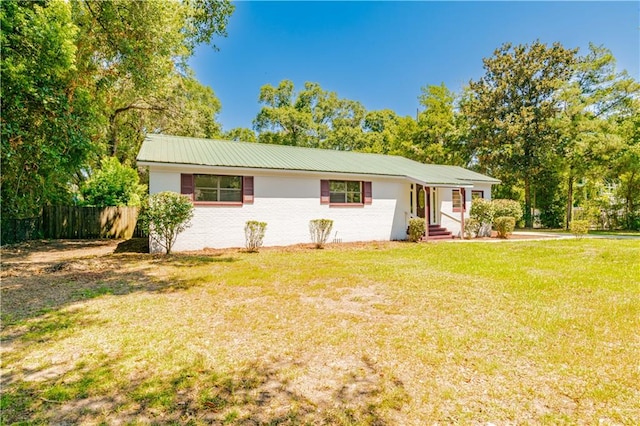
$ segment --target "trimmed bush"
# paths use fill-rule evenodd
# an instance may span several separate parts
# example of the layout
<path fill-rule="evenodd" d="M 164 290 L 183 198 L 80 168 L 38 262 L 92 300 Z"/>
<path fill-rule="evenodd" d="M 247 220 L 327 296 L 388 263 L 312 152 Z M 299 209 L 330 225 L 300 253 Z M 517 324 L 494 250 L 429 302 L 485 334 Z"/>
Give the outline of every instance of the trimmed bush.
<path fill-rule="evenodd" d="M 169 191 L 164 191 L 150 196 L 148 200 L 148 204 L 141 213 L 142 227 L 148 231 L 150 236 L 153 241 L 165 249 L 167 255 L 171 253 L 172 248 L 178 235 L 190 226 L 190 221 L 193 216 L 193 205 L 189 198 L 183 195 Z"/>
<path fill-rule="evenodd" d="M 516 223 L 520 222 L 523 217 L 523 211 L 521 205 L 518 201 L 506 199 L 497 199 L 492 201 L 494 208 L 494 217 L 513 217 Z"/>
<path fill-rule="evenodd" d="M 479 237 L 491 237 L 491 226 L 493 221 L 495 210 L 495 206 L 491 201 L 481 198 L 475 198 L 472 202 L 470 217 L 476 220 L 478 224 L 474 234 Z M 465 236 L 466 234 L 466 226 L 465 228 Z"/>
<path fill-rule="evenodd" d="M 576 238 L 580 238 L 584 235 L 588 233 L 590 226 L 590 222 L 587 220 L 572 220 L 570 223 L 570 231 L 574 234 Z"/>
<path fill-rule="evenodd" d="M 331 232 L 333 225 L 333 220 L 327 219 L 317 219 L 309 221 L 309 228 L 312 242 L 314 243 L 315 247 L 319 249 L 323 247 L 327 240 Z"/>
<path fill-rule="evenodd" d="M 267 222 L 251 221 L 247 221 L 244 228 L 245 234 L 245 245 L 246 249 L 250 252 L 258 252 L 259 248 L 263 245 L 263 240 L 267 226 Z"/>
<path fill-rule="evenodd" d="M 508 235 L 512 233 L 515 228 L 515 218 L 506 216 L 496 217 L 494 221 L 494 226 L 498 234 L 498 237 L 504 239 L 508 238 Z"/>
<path fill-rule="evenodd" d="M 409 221 L 409 227 L 408 232 L 409 240 L 412 242 L 418 242 L 423 236 L 425 232 L 425 219 L 419 218 L 411 218 Z"/>
<path fill-rule="evenodd" d="M 472 239 L 479 235 L 478 234 L 481 228 L 481 224 L 478 220 L 474 218 L 471 218 L 466 221 L 465 220 L 464 234 L 464 238 L 467 239 Z"/>

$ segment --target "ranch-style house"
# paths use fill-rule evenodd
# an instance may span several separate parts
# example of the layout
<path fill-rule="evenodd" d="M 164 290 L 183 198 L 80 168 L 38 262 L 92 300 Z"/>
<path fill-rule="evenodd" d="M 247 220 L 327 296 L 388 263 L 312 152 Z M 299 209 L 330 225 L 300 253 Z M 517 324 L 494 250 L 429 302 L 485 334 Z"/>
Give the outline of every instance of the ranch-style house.
<path fill-rule="evenodd" d="M 173 249 L 179 251 L 219 248 L 242 247 L 245 243 L 244 226 L 249 219 L 267 222 L 264 246 L 290 245 L 310 242 L 309 221 L 322 218 L 334 220 L 333 229 L 328 242 L 337 241 L 345 242 L 406 239 L 409 220 L 416 217 L 424 218 L 428 225 L 425 239 L 450 238 L 460 235 L 474 197 L 490 199 L 492 185 L 499 183 L 497 179 L 456 166 L 424 164 L 398 156 L 309 148 L 149 134 L 144 141 L 137 158 L 139 166 L 147 166 L 149 171 L 149 192 L 173 191 L 187 195 L 195 206 L 191 227 L 179 235 Z"/>

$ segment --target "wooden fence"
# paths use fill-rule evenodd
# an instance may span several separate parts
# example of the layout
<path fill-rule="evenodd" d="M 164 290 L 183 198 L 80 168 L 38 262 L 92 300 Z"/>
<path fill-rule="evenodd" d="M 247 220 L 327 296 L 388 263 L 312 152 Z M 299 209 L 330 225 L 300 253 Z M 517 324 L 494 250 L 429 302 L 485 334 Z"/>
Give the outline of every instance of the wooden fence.
<path fill-rule="evenodd" d="M 144 233 L 137 225 L 139 207 L 87 207 L 65 206 L 44 207 L 40 217 L 25 219 L 2 219 L 2 238 L 1 245 L 42 238 L 51 239 L 88 239 L 107 238 L 128 239 L 134 237 L 145 237 Z"/>
<path fill-rule="evenodd" d="M 121 238 L 128 239 L 135 235 L 139 209 L 135 207 L 79 207 L 53 206 L 44 208 L 42 222 L 44 238 L 59 239 Z"/>

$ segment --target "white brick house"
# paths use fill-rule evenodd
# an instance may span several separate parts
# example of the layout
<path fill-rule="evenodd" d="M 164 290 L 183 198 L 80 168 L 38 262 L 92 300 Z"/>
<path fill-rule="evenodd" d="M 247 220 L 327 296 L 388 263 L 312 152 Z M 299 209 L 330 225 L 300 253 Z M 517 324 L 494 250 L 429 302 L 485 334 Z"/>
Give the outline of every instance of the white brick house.
<path fill-rule="evenodd" d="M 464 219 L 468 214 L 472 200 L 477 196 L 490 199 L 492 185 L 500 181 L 459 167 L 423 164 L 402 157 L 318 149 L 157 135 L 149 135 L 144 141 L 138 156 L 138 165 L 149 167 L 149 190 L 151 194 L 167 190 L 185 194 L 194 202 L 195 211 L 191 227 L 178 236 L 173 250 L 178 251 L 245 246 L 244 225 L 249 220 L 268 222 L 264 245 L 269 246 L 310 243 L 309 220 L 326 218 L 334 221 L 330 242 L 335 239 L 343 241 L 405 240 L 409 218 L 422 217 L 431 225 L 426 239 L 459 236 Z"/>

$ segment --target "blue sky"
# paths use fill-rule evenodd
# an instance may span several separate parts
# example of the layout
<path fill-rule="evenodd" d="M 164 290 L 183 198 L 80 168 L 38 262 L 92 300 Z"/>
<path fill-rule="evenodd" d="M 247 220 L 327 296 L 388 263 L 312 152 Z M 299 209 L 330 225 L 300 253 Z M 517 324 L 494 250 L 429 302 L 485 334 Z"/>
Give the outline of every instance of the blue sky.
<path fill-rule="evenodd" d="M 504 43 L 529 44 L 537 39 L 548 44 L 558 41 L 566 47 L 577 48 L 585 54 L 590 42 L 610 48 L 617 60 L 619 70 L 624 69 L 640 81 L 640 2 L 326 2 L 236 2 L 236 9 L 228 24 L 228 38 L 215 40 L 220 51 L 215 51 L 209 46 L 200 46 L 190 63 L 200 81 L 213 89 L 223 105 L 219 118 L 225 130 L 237 127 L 250 127 L 260 108 L 258 101 L 260 87 L 268 83 L 275 86 L 283 79 L 293 80 L 296 88 L 301 88 L 305 81 L 318 82 L 323 89 L 336 92 L 340 97 L 359 101 L 369 110 L 390 108 L 400 115 L 415 115 L 421 86 L 444 83 L 456 93 L 472 79 L 477 79 L 483 75 L 482 60 Z"/>

